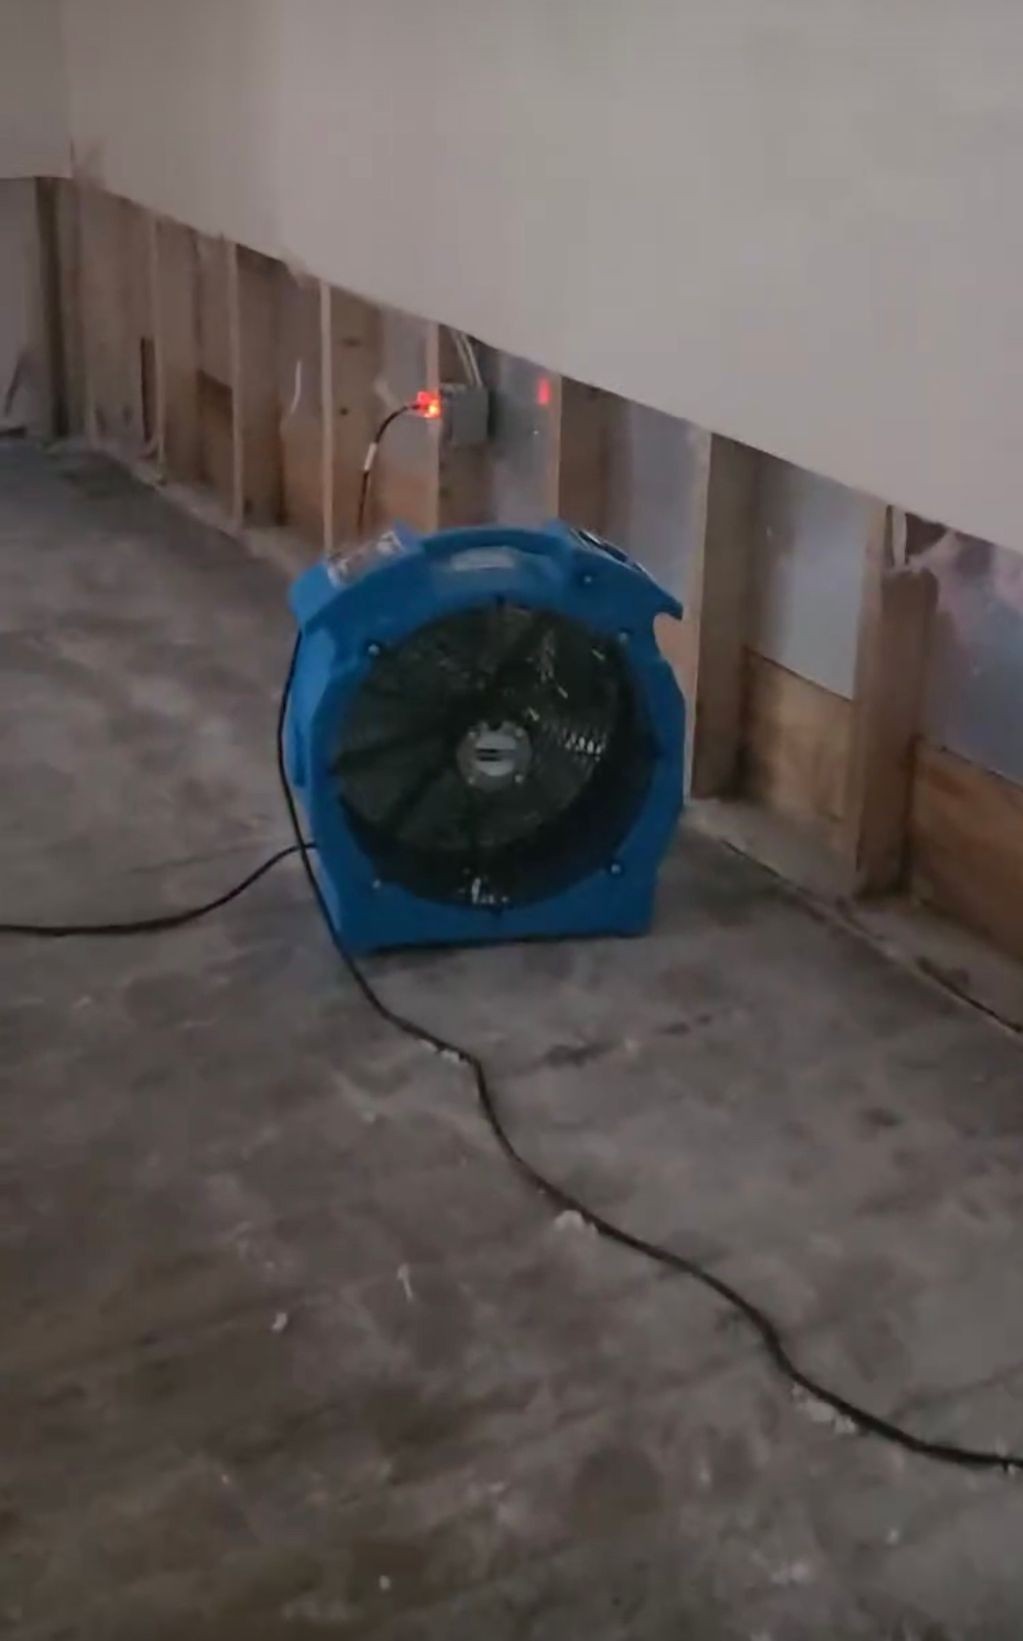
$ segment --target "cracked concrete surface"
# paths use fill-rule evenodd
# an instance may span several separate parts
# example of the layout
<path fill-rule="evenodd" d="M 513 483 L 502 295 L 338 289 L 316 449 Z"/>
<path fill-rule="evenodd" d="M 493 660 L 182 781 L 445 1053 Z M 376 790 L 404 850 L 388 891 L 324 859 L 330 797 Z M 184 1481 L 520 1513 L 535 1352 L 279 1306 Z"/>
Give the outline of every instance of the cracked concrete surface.
<path fill-rule="evenodd" d="M 53 946 L 0 942 L 0 1319 L 0 1632 L 25 1641 L 294 1641 L 347 1636 L 383 1641 L 1017 1641 L 1023 1630 L 1023 1484 L 944 1469 L 833 1429 L 790 1396 L 745 1330 L 710 1296 L 551 1216 L 497 1156 L 463 1075 L 370 1017 L 337 966 L 296 869 L 288 865 L 208 923 L 155 939 Z M 945 1438 L 1023 1446 L 1023 1056 L 1020 1044 L 802 907 L 760 870 L 702 838 L 683 836 L 666 869 L 657 928 L 648 940 L 392 956 L 371 965 L 387 999 L 487 1055 L 516 1135 L 531 1158 L 612 1217 L 710 1262 L 780 1318 L 805 1364 L 853 1396 Z M 175 906 L 226 886 L 287 837 L 273 774 L 273 722 L 291 635 L 279 577 L 99 458 L 0 445 L 0 869 L 3 919 L 117 918 Z"/>

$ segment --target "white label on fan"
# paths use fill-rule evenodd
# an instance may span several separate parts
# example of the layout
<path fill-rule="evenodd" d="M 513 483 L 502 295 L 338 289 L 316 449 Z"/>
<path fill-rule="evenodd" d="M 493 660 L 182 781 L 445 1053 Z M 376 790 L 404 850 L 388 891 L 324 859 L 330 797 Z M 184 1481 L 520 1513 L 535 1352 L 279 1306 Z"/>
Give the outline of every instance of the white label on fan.
<path fill-rule="evenodd" d="M 381 562 L 403 551 L 401 540 L 392 532 L 377 537 L 354 548 L 339 548 L 326 555 L 325 562 L 328 573 L 336 585 L 344 585 L 360 577 L 377 566 Z"/>
<path fill-rule="evenodd" d="M 454 572 L 463 573 L 467 572 L 474 573 L 492 571 L 513 571 L 517 566 L 517 554 L 510 548 L 474 548 L 455 555 L 445 561 L 444 569 Z"/>

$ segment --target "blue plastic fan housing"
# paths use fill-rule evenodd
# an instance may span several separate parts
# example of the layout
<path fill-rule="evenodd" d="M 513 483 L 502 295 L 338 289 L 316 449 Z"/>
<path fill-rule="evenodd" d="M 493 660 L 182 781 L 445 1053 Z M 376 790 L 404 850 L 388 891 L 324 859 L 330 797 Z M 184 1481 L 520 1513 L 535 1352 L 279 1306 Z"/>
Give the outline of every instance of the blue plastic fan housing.
<path fill-rule="evenodd" d="M 683 802 L 685 709 L 681 693 L 654 637 L 656 616 L 682 617 L 681 605 L 623 553 L 590 535 L 554 521 L 538 530 L 495 526 L 446 531 L 423 538 L 399 526 L 348 557 L 325 561 L 302 576 L 291 589 L 291 605 L 301 633 L 285 729 L 288 773 L 315 842 L 320 882 L 338 937 L 352 953 L 407 946 L 643 932 L 651 923 L 659 867 L 676 827 Z M 633 809 L 598 861 L 592 855 L 603 844 L 581 822 L 578 828 L 578 870 L 563 870 L 551 893 L 501 897 L 428 893 L 383 870 L 346 796 L 337 752 L 345 724 L 381 657 L 400 652 L 416 633 L 462 611 L 510 608 L 561 618 L 592 636 L 592 656 L 609 655 L 629 684 L 631 723 L 649 753 L 647 771 Z M 573 849 L 571 816 L 562 825 L 562 852 Z"/>

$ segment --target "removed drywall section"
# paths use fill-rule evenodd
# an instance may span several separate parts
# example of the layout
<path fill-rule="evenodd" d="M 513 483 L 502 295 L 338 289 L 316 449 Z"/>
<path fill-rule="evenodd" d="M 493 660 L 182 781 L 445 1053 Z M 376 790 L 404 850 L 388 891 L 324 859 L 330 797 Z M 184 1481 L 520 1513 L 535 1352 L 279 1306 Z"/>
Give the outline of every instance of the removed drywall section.
<path fill-rule="evenodd" d="M 26 181 L 0 181 L 0 430 L 35 429 L 45 409 L 44 360 L 40 351 L 39 300 L 39 248 L 35 185 Z"/>
<path fill-rule="evenodd" d="M 199 271 L 197 237 L 191 230 L 164 218 L 153 222 L 154 246 L 154 285 L 159 371 L 162 387 L 157 433 L 158 454 L 171 477 L 188 482 L 201 478 L 202 460 L 199 396 Z"/>
<path fill-rule="evenodd" d="M 233 506 L 234 472 L 233 429 L 234 419 L 230 305 L 230 248 L 225 241 L 196 235 L 198 286 L 198 395 L 200 450 L 200 476 L 212 489 L 227 511 Z"/>
<path fill-rule="evenodd" d="M 558 514 L 572 525 L 602 535 L 608 533 L 611 507 L 610 494 L 611 450 L 616 424 L 623 413 L 625 403 L 602 389 L 566 376 L 561 383 L 561 419 L 558 482 Z"/>
<path fill-rule="evenodd" d="M 939 607 L 933 642 L 925 722 L 928 739 L 991 772 L 1023 785 L 1023 558 L 983 540 L 948 533 L 920 560 L 936 574 L 939 586 Z"/>
<path fill-rule="evenodd" d="M 560 404 L 560 431 L 552 455 L 559 515 L 572 524 L 605 537 L 628 552 L 684 604 L 690 601 L 693 566 L 702 565 L 702 546 L 707 533 L 711 438 L 688 424 L 569 377 L 551 394 L 552 404 Z M 658 624 L 659 641 L 684 690 L 692 694 L 700 647 L 696 623 L 689 621 L 681 628 L 669 620 Z M 737 668 L 743 636 L 739 633 L 735 655 Z M 735 701 L 742 695 L 736 675 Z"/>
<path fill-rule="evenodd" d="M 686 576 L 685 617 L 680 633 L 660 641 L 690 700 L 688 760 L 692 791 L 696 797 L 717 797 L 734 793 L 741 785 L 745 658 L 749 623 L 751 564 L 754 547 L 761 457 L 746 446 L 708 433 L 690 438 L 695 481 L 689 507 L 694 539 Z"/>
<path fill-rule="evenodd" d="M 112 444 L 128 456 L 139 456 L 147 446 L 145 383 L 147 348 L 153 337 L 153 301 L 147 218 L 133 203 L 88 186 L 80 191 L 80 278 L 86 370 L 87 430 L 95 441 Z"/>
<path fill-rule="evenodd" d="M 324 537 L 323 376 L 321 358 L 321 303 L 319 282 L 298 276 L 282 266 L 279 277 L 278 386 L 279 401 L 284 521 L 313 546 L 322 548 Z"/>
<path fill-rule="evenodd" d="M 558 509 L 558 455 L 560 440 L 561 383 L 551 373 L 518 356 L 482 349 L 484 373 L 493 395 L 491 456 L 491 498 L 494 517 L 518 525 L 533 526 L 556 516 Z"/>
<path fill-rule="evenodd" d="M 610 538 L 628 552 L 669 591 L 684 602 L 690 564 L 698 548 L 703 521 L 701 502 L 705 435 L 686 422 L 641 405 L 620 400 L 610 435 L 607 528 Z"/>
<path fill-rule="evenodd" d="M 755 651 L 784 668 L 848 699 L 854 691 L 865 550 L 875 505 L 870 498 L 787 463 L 765 460 L 760 473 L 758 517 L 754 549 L 750 644 Z"/>
<path fill-rule="evenodd" d="M 327 476 L 330 500 L 324 505 L 328 515 L 329 547 L 337 547 L 354 541 L 357 531 L 357 511 L 365 455 L 382 417 L 378 392 L 381 377 L 382 315 L 377 308 L 347 293 L 326 287 L 321 289 L 321 300 L 328 303 L 324 335 L 328 354 L 324 361 L 327 378 Z"/>
<path fill-rule="evenodd" d="M 684 602 L 691 564 L 699 549 L 705 524 L 707 435 L 687 422 L 567 378 L 562 385 L 559 509 L 569 521 L 602 534 L 633 556 L 652 576 Z"/>
<path fill-rule="evenodd" d="M 919 741 L 938 589 L 935 578 L 924 570 L 896 566 L 904 517 L 899 510 L 877 505 L 865 555 L 851 745 L 847 772 L 844 853 L 852 868 L 854 887 L 865 893 L 885 893 L 899 887 L 904 880 L 908 854 L 908 828 L 916 752 Z"/>
<path fill-rule="evenodd" d="M 441 436 L 439 458 L 438 522 L 441 528 L 457 528 L 487 523 L 493 516 L 493 452 L 489 439 L 469 444 L 451 444 Z M 475 379 L 476 369 L 484 376 L 483 350 L 477 342 L 445 327 L 438 327 L 439 380 L 443 383 L 462 384 Z M 490 360 L 485 363 L 490 371 Z"/>
<path fill-rule="evenodd" d="M 279 298 L 280 265 L 276 261 L 239 247 L 227 247 L 229 322 L 234 420 L 233 437 L 234 471 L 233 513 L 236 523 L 278 524 L 282 519 L 283 483 L 278 384 L 280 303 Z"/>
<path fill-rule="evenodd" d="M 440 424 L 407 415 L 392 425 L 382 446 L 377 463 L 367 523 L 401 520 L 418 529 L 429 531 L 438 528 L 440 498 Z M 381 316 L 381 371 L 379 395 L 384 413 L 412 401 L 420 390 L 436 389 L 440 382 L 439 335 L 437 326 L 402 312 L 386 309 Z"/>
<path fill-rule="evenodd" d="M 69 167 L 68 113 L 61 26 L 61 0 L 0 0 L 0 178 L 54 177 L 67 175 Z"/>
<path fill-rule="evenodd" d="M 86 432 L 87 403 L 86 382 L 86 356 L 81 295 L 81 232 L 79 195 L 76 185 L 65 179 L 48 184 L 52 190 L 50 207 L 45 214 L 50 220 L 51 245 L 50 288 L 55 280 L 58 312 L 51 315 L 51 322 L 59 332 L 51 341 L 51 358 L 54 365 L 56 409 L 54 432 L 60 435 L 80 436 Z"/>

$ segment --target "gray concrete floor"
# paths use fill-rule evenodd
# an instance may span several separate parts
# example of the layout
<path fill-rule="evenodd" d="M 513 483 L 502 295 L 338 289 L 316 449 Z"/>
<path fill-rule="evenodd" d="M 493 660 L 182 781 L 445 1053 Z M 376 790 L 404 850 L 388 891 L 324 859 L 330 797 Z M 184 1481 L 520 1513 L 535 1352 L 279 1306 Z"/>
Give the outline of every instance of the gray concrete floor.
<path fill-rule="evenodd" d="M 379 1641 L 854 1641 L 1018 1641 L 1023 1631 L 1023 1483 L 950 1471 L 818 1424 L 791 1399 L 746 1331 L 705 1293 L 551 1218 L 497 1156 L 460 1072 L 394 1035 L 368 1014 L 335 962 L 297 871 L 289 865 L 214 920 L 177 934 L 125 944 L 0 945 L 0 1069 L 3 1073 L 0 1330 L 0 1630 L 22 1639 L 257 1641 L 363 1636 Z M 703 839 L 683 837 L 667 869 L 657 931 L 646 941 L 391 957 L 372 966 L 388 999 L 480 1048 L 494 1065 L 515 1132 L 533 1159 L 627 1225 L 708 1259 L 782 1319 L 805 1362 L 853 1395 L 943 1438 L 1023 1445 L 1023 1061 L 1019 1044 L 797 903 L 758 869 Z M 279 575 L 96 459 L 0 446 L 1 918 L 104 918 L 169 907 L 227 885 L 287 835 L 272 772 L 274 705 L 291 638 Z"/>

